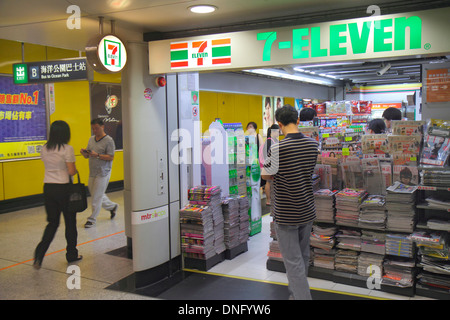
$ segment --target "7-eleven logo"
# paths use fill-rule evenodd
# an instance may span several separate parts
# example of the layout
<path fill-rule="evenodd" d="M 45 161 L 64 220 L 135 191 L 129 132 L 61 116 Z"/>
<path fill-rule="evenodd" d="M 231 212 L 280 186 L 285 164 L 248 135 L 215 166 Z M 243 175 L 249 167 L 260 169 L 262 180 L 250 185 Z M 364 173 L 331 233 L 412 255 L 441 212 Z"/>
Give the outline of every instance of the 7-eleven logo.
<path fill-rule="evenodd" d="M 110 66 L 120 67 L 121 65 L 120 49 L 121 43 L 109 40 L 105 40 L 104 47 L 104 64 Z"/>
<path fill-rule="evenodd" d="M 225 39 L 203 40 L 190 41 L 171 43 L 171 69 L 180 68 L 187 68 L 206 67 L 231 64 L 231 41 L 230 37 Z"/>

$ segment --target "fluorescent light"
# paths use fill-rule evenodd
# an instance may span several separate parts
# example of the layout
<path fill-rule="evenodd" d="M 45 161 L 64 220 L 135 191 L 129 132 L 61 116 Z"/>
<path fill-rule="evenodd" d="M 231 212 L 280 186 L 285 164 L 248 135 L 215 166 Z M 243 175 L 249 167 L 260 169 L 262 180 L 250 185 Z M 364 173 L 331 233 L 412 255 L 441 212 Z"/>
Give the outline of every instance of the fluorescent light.
<path fill-rule="evenodd" d="M 335 63 L 328 63 L 308 65 L 300 65 L 299 67 L 295 67 L 294 70 L 299 71 L 300 68 L 304 69 L 305 68 L 325 67 L 332 66 L 352 65 L 360 65 L 364 63 L 362 62 L 337 62 Z"/>
<path fill-rule="evenodd" d="M 322 85 L 332 86 L 336 85 L 330 81 L 327 81 L 327 79 L 322 79 L 324 80 L 314 78 L 299 76 L 301 75 L 293 75 L 276 71 L 264 69 L 255 69 L 251 70 L 242 70 L 245 72 L 257 74 L 274 77 L 304 82 Z"/>
<path fill-rule="evenodd" d="M 202 14 L 209 13 L 216 11 L 217 7 L 210 5 L 196 5 L 188 8 L 191 12 L 196 13 Z"/>

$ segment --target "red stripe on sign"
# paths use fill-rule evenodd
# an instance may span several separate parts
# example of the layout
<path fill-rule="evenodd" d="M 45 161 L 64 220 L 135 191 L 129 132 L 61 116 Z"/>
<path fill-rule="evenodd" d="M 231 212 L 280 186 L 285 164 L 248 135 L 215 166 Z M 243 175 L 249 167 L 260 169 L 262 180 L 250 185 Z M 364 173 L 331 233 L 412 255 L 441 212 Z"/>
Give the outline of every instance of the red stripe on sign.
<path fill-rule="evenodd" d="M 221 58 L 219 59 L 213 59 L 212 62 L 214 64 L 222 64 L 231 63 L 231 58 Z"/>
<path fill-rule="evenodd" d="M 176 44 L 171 44 L 170 47 L 171 50 L 183 49 L 187 49 L 188 47 L 188 43 L 174 43 Z"/>
<path fill-rule="evenodd" d="M 172 62 L 171 64 L 171 68 L 182 67 L 188 67 L 188 61 L 182 61 L 180 62 Z"/>

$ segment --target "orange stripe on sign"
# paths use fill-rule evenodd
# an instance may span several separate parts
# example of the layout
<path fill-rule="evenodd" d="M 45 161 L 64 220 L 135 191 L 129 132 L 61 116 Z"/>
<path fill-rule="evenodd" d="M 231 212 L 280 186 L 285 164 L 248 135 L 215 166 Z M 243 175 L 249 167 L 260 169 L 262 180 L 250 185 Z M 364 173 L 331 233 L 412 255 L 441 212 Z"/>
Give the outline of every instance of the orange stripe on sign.
<path fill-rule="evenodd" d="M 171 50 L 183 49 L 187 49 L 188 47 L 188 43 L 174 43 L 176 44 L 171 44 L 170 47 Z"/>
<path fill-rule="evenodd" d="M 216 45 L 227 45 L 231 44 L 231 39 L 229 38 L 224 39 L 212 40 L 212 44 L 213 46 Z"/>
<path fill-rule="evenodd" d="M 195 48 L 199 48 L 202 44 L 206 42 L 207 41 L 196 41 L 192 43 L 192 47 Z"/>
<path fill-rule="evenodd" d="M 213 59 L 212 62 L 214 64 L 224 64 L 231 63 L 231 58 L 222 58 L 220 59 Z"/>
<path fill-rule="evenodd" d="M 172 62 L 171 64 L 171 68 L 182 67 L 188 67 L 188 61 L 182 61 L 180 62 Z"/>

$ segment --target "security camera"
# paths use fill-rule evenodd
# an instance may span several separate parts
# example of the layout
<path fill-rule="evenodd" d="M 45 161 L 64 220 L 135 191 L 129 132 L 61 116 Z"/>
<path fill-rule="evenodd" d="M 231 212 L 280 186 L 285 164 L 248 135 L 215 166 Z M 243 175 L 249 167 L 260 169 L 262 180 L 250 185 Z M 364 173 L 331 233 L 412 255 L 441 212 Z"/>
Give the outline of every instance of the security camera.
<path fill-rule="evenodd" d="M 384 66 L 376 72 L 378 76 L 382 76 L 383 75 L 391 68 L 391 64 L 388 63 L 388 64 Z"/>

